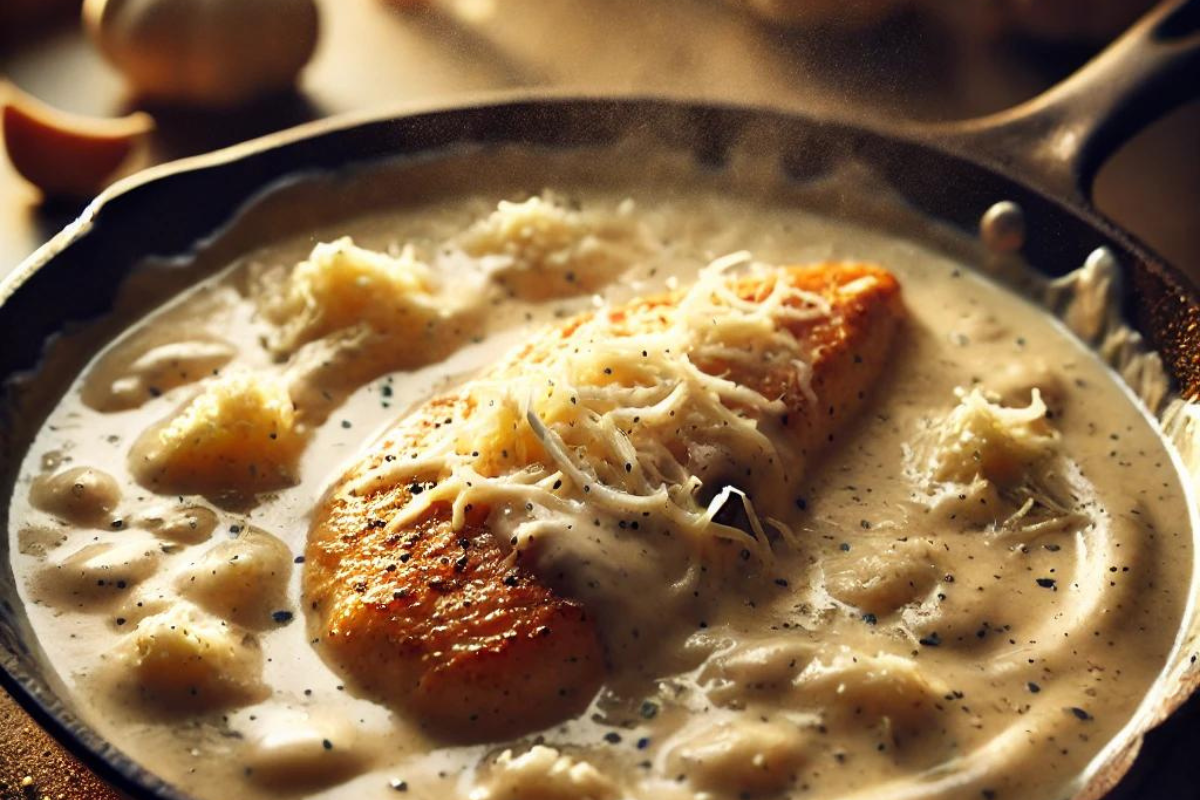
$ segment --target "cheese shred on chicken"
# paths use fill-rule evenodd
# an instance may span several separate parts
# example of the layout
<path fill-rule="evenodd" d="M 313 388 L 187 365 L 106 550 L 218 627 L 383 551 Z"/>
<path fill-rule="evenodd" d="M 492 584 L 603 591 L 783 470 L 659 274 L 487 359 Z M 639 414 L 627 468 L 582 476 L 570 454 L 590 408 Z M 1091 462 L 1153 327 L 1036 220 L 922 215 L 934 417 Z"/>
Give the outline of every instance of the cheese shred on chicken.
<path fill-rule="evenodd" d="M 569 344 L 545 360 L 524 364 L 521 374 L 473 383 L 469 400 L 474 412 L 437 430 L 411 458 L 397 457 L 364 474 L 351 489 L 360 494 L 382 484 L 439 478 L 417 494 L 387 523 L 390 530 L 403 530 L 436 503 L 451 503 L 455 529 L 461 528 L 472 504 L 524 510 L 512 530 L 513 546 L 539 533 L 561 530 L 563 518 L 600 513 L 621 519 L 654 518 L 694 537 L 714 536 L 735 541 L 764 558 L 770 557 L 764 522 L 790 540 L 786 527 L 772 520 L 760 520 L 746 494 L 733 485 L 720 486 L 707 504 L 699 500 L 702 483 L 694 468 L 698 459 L 719 459 L 736 464 L 782 464 L 785 460 L 759 426 L 760 420 L 785 414 L 784 403 L 699 365 L 744 365 L 755 370 L 793 369 L 802 393 L 812 403 L 811 365 L 787 325 L 829 316 L 827 299 L 795 288 L 741 251 L 717 260 L 701 271 L 697 283 L 672 306 L 655 309 L 665 323 L 645 331 L 623 325 L 621 315 L 600 313 L 582 322 Z M 753 302 L 738 296 L 732 271 L 740 267 L 764 281 L 764 294 Z M 717 513 L 734 498 L 743 505 L 751 533 L 716 521 Z"/>

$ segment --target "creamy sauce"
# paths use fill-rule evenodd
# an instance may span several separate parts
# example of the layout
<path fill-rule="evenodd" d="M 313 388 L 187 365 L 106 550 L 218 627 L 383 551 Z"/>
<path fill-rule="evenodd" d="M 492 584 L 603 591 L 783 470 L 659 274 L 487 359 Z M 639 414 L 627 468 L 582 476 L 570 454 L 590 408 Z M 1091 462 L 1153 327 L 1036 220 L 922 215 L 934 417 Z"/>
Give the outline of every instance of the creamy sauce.
<path fill-rule="evenodd" d="M 1191 508 L 1166 443 L 1112 373 L 1047 314 L 938 250 L 808 210 L 793 187 L 754 191 L 730 176 L 661 168 L 668 181 L 598 154 L 584 168 L 565 155 L 510 151 L 403 169 L 422 198 L 321 226 L 245 253 L 137 325 L 106 349 L 65 395 L 30 448 L 11 506 L 14 568 L 42 645 L 94 727 L 152 770 L 198 797 L 268 797 L 284 789 L 318 797 L 537 797 L 846 796 L 889 789 L 890 796 L 1057 798 L 1132 717 L 1173 653 L 1193 570 Z M 615 667 L 606 687 L 580 717 L 517 741 L 454 747 L 429 738 L 416 722 L 358 695 L 323 660 L 307 636 L 299 577 L 312 508 L 326 489 L 405 410 L 487 366 L 533 331 L 573 311 L 691 282 L 706 262 L 739 249 L 774 265 L 840 259 L 874 261 L 897 274 L 910 316 L 867 410 L 794 488 L 795 548 L 779 547 L 771 565 L 747 558 L 734 577 L 700 581 L 703 598 L 663 594 L 662 583 L 681 581 L 688 563 L 640 556 L 645 544 L 626 531 L 627 555 L 599 562 L 599 577 L 622 587 L 594 612 L 606 621 Z M 242 370 L 288 382 L 307 440 L 297 457 L 249 495 L 153 486 L 136 443 L 217 377 Z M 264 305 L 314 246 L 346 235 L 358 245 L 399 256 L 406 244 L 430 267 L 435 292 L 456 302 L 388 346 L 315 328 L 280 328 Z M 1049 413 L 1035 421 L 1055 449 L 1035 474 L 982 483 L 939 467 L 939 434 L 952 424 L 960 388 L 985 390 L 997 406 L 1026 409 L 1038 391 Z M 564 260 L 536 252 L 555 283 L 510 273 L 484 222 L 500 201 L 522 199 L 548 185 L 599 237 Z M 209 663 L 219 665 L 218 692 L 198 700 L 151 701 L 178 687 L 159 673 L 130 670 L 139 628 L 178 611 L 199 632 L 238 633 Z"/>

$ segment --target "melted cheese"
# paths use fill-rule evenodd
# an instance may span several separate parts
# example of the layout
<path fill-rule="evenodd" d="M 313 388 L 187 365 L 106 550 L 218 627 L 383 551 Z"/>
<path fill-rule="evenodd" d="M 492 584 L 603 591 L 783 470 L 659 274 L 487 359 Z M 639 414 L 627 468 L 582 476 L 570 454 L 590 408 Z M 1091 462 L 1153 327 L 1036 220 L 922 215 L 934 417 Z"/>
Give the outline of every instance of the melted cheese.
<path fill-rule="evenodd" d="M 146 701 L 168 707 L 206 709 L 262 697 L 265 691 L 261 683 L 262 655 L 256 640 L 242 629 L 230 625 L 180 600 L 167 610 L 142 620 L 118 653 L 120 663 L 130 670 L 136 683 L 128 689 L 138 693 Z"/>
<path fill-rule="evenodd" d="M 293 482 L 296 464 L 308 436 L 298 423 L 286 383 L 282 378 L 236 371 L 211 382 L 184 409 L 160 427 L 148 429 L 131 455 L 132 466 L 144 484 L 195 491 L 259 491 Z"/>

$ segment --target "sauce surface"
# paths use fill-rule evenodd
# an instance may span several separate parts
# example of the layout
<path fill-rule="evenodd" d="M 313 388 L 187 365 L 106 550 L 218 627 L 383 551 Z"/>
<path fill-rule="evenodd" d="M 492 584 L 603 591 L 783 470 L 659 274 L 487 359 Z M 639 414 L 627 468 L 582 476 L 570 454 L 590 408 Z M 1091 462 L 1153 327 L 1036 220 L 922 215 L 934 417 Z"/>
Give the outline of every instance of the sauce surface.
<path fill-rule="evenodd" d="M 1110 371 L 1047 314 L 954 258 L 904 237 L 809 210 L 813 194 L 674 167 L 635 169 L 614 154 L 597 154 L 584 165 L 564 154 L 502 149 L 402 168 L 403 198 L 246 252 L 139 323 L 103 351 L 67 392 L 30 448 L 10 509 L 15 571 L 41 644 L 95 727 L 155 772 L 199 797 L 267 797 L 285 791 L 320 797 L 634 797 L 853 796 L 887 789 L 894 796 L 1057 798 L 1133 716 L 1173 653 L 1189 592 L 1193 559 L 1189 500 L 1161 434 Z M 306 627 L 300 574 L 313 510 L 328 489 L 404 411 L 479 373 L 539 329 L 578 311 L 692 283 L 708 262 L 742 249 L 767 265 L 843 260 L 876 262 L 902 284 L 908 319 L 865 410 L 807 470 L 786 523 L 797 539 L 768 562 L 747 558 L 731 578 L 703 578 L 704 604 L 693 604 L 686 559 L 640 558 L 630 531 L 618 535 L 629 551 L 597 562 L 597 581 L 619 573 L 620 594 L 599 599 L 613 668 L 589 708 L 563 724 L 505 741 L 456 746 L 358 691 L 327 665 Z M 214 461 L 163 454 L 163 430 L 180 421 L 196 393 L 233 379 L 239 398 L 264 385 L 249 411 L 270 431 L 274 455 L 243 460 L 239 441 L 211 444 Z M 359 298 L 318 312 L 294 297 L 299 263 L 326 270 L 340 258 L 371 259 L 345 243 L 317 254 L 312 247 L 344 237 L 387 260 L 395 303 Z M 549 234 L 522 241 L 519 214 L 537 211 L 557 220 Z M 346 334 L 348 323 L 379 311 L 379 336 Z M 242 492 L 225 492 L 231 470 L 244 477 Z M 336 296 L 310 282 L 303 298 Z"/>

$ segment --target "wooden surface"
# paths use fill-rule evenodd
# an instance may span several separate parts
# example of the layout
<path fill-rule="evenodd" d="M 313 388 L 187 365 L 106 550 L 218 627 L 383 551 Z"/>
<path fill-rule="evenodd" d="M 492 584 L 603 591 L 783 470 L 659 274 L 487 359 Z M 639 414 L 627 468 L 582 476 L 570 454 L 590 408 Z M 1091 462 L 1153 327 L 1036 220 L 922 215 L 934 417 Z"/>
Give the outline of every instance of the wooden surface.
<path fill-rule="evenodd" d="M 863 35 L 780 31 L 761 25 L 718 0 L 576 0 L 445 0 L 419 12 L 401 12 L 378 0 L 323 0 L 322 41 L 298 91 L 238 114 L 208 115 L 157 110 L 160 129 L 134 167 L 196 153 L 315 118 L 346 111 L 406 107 L 486 90 L 547 86 L 593 90 L 653 91 L 713 99 L 769 103 L 806 110 L 872 117 L 960 118 L 997 110 L 1034 95 L 1068 73 L 1088 56 L 1087 48 L 1051 48 L 1026 42 L 981 40 L 912 14 Z M 1096 192 L 1099 208 L 1200 281 L 1200 87 L 1197 99 L 1150 127 L 1114 157 L 1098 177 Z M 67 110 L 114 115 L 136 105 L 69 18 L 19 37 L 7 29 L 0 38 L 0 74 L 40 97 Z M 74 763 L 0 691 L 0 798 L 111 797 L 101 784 Z M 47 204 L 0 159 L 0 274 L 12 268 L 79 212 L 81 204 Z"/>

